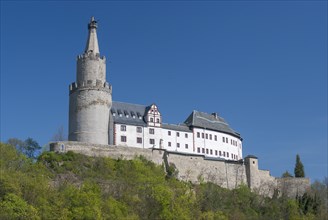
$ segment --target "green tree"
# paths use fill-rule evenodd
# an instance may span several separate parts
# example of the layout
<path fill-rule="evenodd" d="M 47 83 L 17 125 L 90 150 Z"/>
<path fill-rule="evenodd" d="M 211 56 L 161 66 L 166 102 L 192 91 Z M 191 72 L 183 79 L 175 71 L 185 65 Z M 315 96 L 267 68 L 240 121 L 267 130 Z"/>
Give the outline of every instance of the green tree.
<path fill-rule="evenodd" d="M 282 174 L 282 178 L 294 177 L 287 171 Z"/>
<path fill-rule="evenodd" d="M 300 159 L 300 157 L 298 153 L 296 156 L 296 162 L 294 171 L 295 177 L 305 177 L 304 168 L 304 167 Z"/>
<path fill-rule="evenodd" d="M 34 159 L 36 159 L 42 147 L 38 144 L 38 142 L 33 139 L 29 137 L 24 141 L 20 140 L 16 138 L 10 138 L 6 143 L 14 147 L 20 152 L 24 154 L 28 157 Z"/>

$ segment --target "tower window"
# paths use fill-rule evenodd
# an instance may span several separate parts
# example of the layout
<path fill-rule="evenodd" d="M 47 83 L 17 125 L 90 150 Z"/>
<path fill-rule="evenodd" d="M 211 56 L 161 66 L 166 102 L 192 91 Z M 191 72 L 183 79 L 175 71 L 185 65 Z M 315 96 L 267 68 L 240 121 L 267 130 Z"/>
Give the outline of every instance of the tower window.
<path fill-rule="evenodd" d="M 160 121 L 158 117 L 156 120 L 157 123 L 160 123 Z"/>

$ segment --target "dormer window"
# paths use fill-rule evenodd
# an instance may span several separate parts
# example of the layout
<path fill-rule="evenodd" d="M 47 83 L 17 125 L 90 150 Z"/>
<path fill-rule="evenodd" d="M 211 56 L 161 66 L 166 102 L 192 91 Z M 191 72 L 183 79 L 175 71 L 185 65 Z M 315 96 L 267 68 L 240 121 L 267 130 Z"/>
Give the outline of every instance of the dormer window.
<path fill-rule="evenodd" d="M 147 111 L 145 117 L 149 126 L 153 126 L 160 127 L 161 125 L 161 121 L 162 121 L 160 113 L 158 110 L 157 106 L 154 104 L 153 104 L 147 108 Z"/>

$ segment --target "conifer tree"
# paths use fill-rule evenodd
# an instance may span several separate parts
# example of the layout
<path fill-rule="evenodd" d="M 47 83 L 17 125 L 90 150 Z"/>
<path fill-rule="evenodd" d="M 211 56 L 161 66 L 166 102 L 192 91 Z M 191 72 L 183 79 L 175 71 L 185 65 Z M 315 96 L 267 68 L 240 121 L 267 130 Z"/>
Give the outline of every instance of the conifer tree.
<path fill-rule="evenodd" d="M 304 167 L 300 159 L 300 157 L 298 153 L 296 156 L 296 162 L 294 171 L 295 177 L 305 177 L 304 168 Z"/>

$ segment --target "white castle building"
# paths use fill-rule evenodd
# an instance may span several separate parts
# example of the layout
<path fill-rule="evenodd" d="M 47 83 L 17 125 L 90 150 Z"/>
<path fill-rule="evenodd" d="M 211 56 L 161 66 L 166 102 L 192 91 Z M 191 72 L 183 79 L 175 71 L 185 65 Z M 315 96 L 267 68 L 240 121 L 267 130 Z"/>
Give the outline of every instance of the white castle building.
<path fill-rule="evenodd" d="M 76 82 L 72 83 L 69 88 L 70 92 L 69 111 L 69 141 L 73 141 L 107 145 L 113 145 L 140 148 L 155 148 L 178 153 L 192 155 L 202 155 L 206 157 L 219 159 L 236 161 L 242 159 L 242 139 L 240 135 L 230 127 L 226 121 L 215 113 L 210 114 L 193 110 L 184 122 L 176 125 L 163 123 L 163 118 L 157 105 L 153 104 L 148 106 L 112 101 L 112 87 L 106 80 L 106 58 L 100 56 L 96 30 L 97 30 L 97 21 L 92 17 L 88 26 L 89 34 L 85 50 L 83 54 L 77 57 L 77 65 Z"/>

